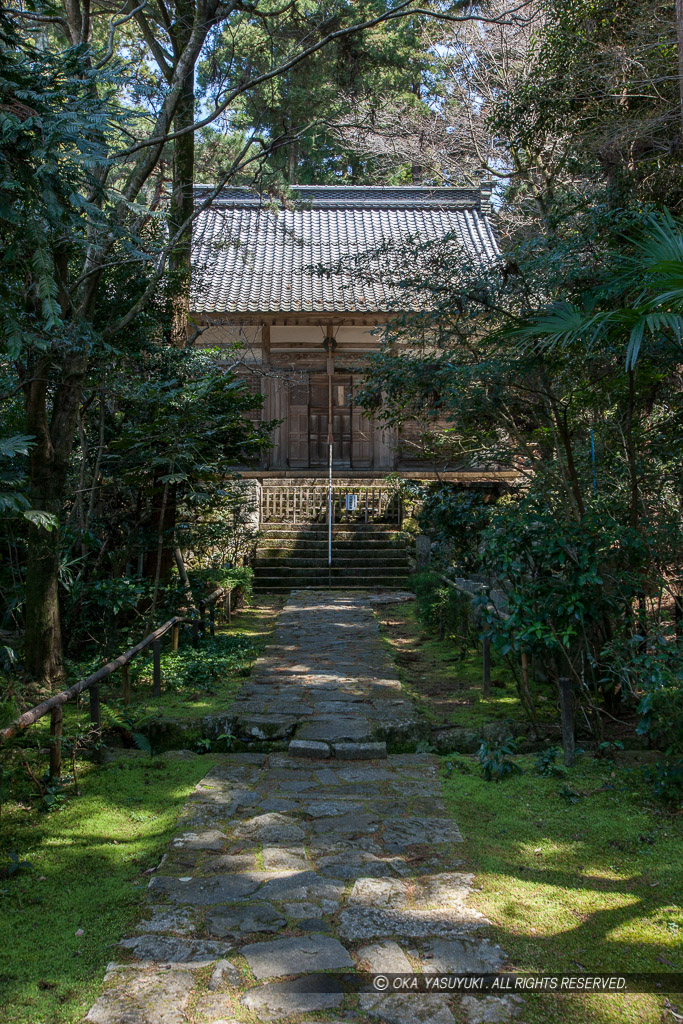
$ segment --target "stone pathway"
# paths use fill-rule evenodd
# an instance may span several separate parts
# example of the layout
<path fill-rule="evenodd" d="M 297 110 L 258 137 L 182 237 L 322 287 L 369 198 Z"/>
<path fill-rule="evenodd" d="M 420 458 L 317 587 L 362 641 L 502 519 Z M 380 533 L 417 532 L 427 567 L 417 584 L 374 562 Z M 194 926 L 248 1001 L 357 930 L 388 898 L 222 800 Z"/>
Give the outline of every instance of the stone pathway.
<path fill-rule="evenodd" d="M 243 744 L 276 744 L 296 756 L 350 758 L 386 756 L 386 744 L 408 744 L 429 736 L 425 726 L 415 714 L 412 703 L 404 698 L 393 662 L 381 642 L 378 625 L 369 606 L 380 601 L 392 601 L 409 596 L 389 592 L 367 598 L 331 592 L 298 591 L 290 598 L 280 615 L 270 645 L 255 666 L 252 675 L 227 713 L 203 725 L 205 734 L 231 732 Z"/>
<path fill-rule="evenodd" d="M 282 612 L 273 641 L 227 715 L 245 737 L 285 749 L 228 755 L 200 782 L 184 811 L 177 835 L 150 882 L 144 918 L 106 975 L 103 993 L 85 1018 L 92 1024 L 228 1024 L 267 1021 L 308 1022 L 312 1024 L 451 1024 L 509 1020 L 520 1010 L 518 997 L 355 991 L 349 981 L 356 971 L 394 974 L 497 970 L 505 960 L 501 949 L 476 933 L 487 921 L 468 903 L 473 877 L 460 871 L 458 826 L 445 812 L 435 759 L 428 754 L 386 754 L 386 747 L 413 733 L 417 722 L 380 640 L 368 597 L 295 593 Z"/>

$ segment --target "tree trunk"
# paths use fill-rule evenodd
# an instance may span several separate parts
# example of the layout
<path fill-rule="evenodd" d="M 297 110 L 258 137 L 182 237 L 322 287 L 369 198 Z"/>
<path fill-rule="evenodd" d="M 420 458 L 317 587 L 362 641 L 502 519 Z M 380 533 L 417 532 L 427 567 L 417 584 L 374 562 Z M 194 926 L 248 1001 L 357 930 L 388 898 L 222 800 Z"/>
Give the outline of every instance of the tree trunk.
<path fill-rule="evenodd" d="M 678 60 L 679 88 L 679 112 L 681 135 L 683 140 L 683 0 L 675 0 L 675 13 L 677 40 Z"/>
<path fill-rule="evenodd" d="M 32 508 L 59 516 L 76 431 L 81 393 L 88 353 L 82 352 L 65 357 L 61 365 L 60 383 L 52 396 L 51 417 L 48 412 L 47 377 L 54 359 L 46 359 L 31 367 L 27 376 L 32 379 L 25 389 L 27 433 L 35 438 L 35 446 L 31 451 L 29 467 L 29 485 Z M 62 640 L 58 593 L 58 579 L 60 544 L 58 527 L 50 530 L 32 523 L 29 528 L 26 579 L 25 639 L 25 667 L 29 676 L 50 684 L 61 683 L 64 677 Z"/>
<path fill-rule="evenodd" d="M 172 193 L 168 219 L 169 233 L 172 238 L 193 213 L 193 203 L 195 148 L 194 132 L 188 132 L 173 141 L 173 172 Z M 169 257 L 169 269 L 174 290 L 171 332 L 171 345 L 182 349 L 187 343 L 190 287 L 191 277 L 191 252 L 192 230 L 190 226 L 182 234 Z M 190 127 L 195 122 L 194 65 L 184 79 L 173 121 L 173 131 L 177 132 Z M 176 5 L 177 22 L 175 27 L 177 48 L 181 53 L 191 36 L 194 14 L 194 4 L 180 0 Z"/>

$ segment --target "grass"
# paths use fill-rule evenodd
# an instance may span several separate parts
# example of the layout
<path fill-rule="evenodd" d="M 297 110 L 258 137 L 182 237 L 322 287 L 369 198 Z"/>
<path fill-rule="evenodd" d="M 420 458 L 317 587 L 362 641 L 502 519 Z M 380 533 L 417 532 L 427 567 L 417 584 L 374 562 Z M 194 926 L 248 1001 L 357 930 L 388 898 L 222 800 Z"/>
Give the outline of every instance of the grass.
<path fill-rule="evenodd" d="M 0 999 L 3 1024 L 76 1024 L 98 996 L 105 965 L 116 957 L 116 943 L 127 934 L 141 914 L 141 897 L 148 880 L 145 872 L 159 863 L 189 793 L 217 760 L 218 755 L 172 754 L 151 758 L 120 751 L 108 765 L 97 767 L 87 761 L 77 761 L 78 783 L 65 774 L 62 789 L 47 796 L 55 799 L 50 814 L 25 769 L 27 765 L 40 783 L 47 764 L 47 719 L 42 720 L 3 755 L 4 778 L 0 772 Z M 243 611 L 230 626 L 220 629 L 214 641 L 206 637 L 196 651 L 187 643 L 176 656 L 167 651 L 162 657 L 162 698 L 151 699 L 151 663 L 138 662 L 129 714 L 134 722 L 162 719 L 192 724 L 211 712 L 224 711 L 271 634 L 282 599 L 273 597 Z M 87 700 L 65 706 L 64 733 L 66 741 L 87 725 Z M 116 685 L 102 689 L 103 718 L 106 722 L 106 700 L 117 714 L 122 710 Z M 31 865 L 7 876 L 12 856 Z M 9 794 L 1 792 L 9 771 L 13 778 Z M 65 751 L 65 772 L 71 767 Z"/>
<path fill-rule="evenodd" d="M 428 634 L 418 620 L 416 601 L 379 606 L 377 612 L 383 636 L 396 662 L 401 683 L 418 708 L 431 724 L 437 726 L 454 725 L 475 730 L 487 722 L 509 718 L 518 721 L 527 721 L 510 668 L 493 653 L 491 673 L 491 694 L 487 698 L 482 695 L 482 660 L 479 652 L 468 652 L 464 657 L 453 642 L 440 640 Z M 554 716 L 554 704 L 543 687 L 537 686 L 532 690 L 540 722 Z"/>
<path fill-rule="evenodd" d="M 249 674 L 251 667 L 270 637 L 275 620 L 283 602 L 281 597 L 263 597 L 256 606 L 247 606 L 229 625 L 217 626 L 215 639 L 206 635 L 195 650 L 188 637 L 182 639 L 178 654 L 174 654 L 166 647 L 161 657 L 162 693 L 160 698 L 152 698 L 152 668 L 151 651 L 140 655 L 131 664 L 131 704 L 125 708 L 121 696 L 120 672 L 112 674 L 108 685 L 101 685 L 102 717 L 104 728 L 126 722 L 125 732 L 149 732 L 155 722 L 162 721 L 166 727 L 162 733 L 155 732 L 160 745 L 155 749 L 169 749 L 193 745 L 199 737 L 199 724 L 205 716 L 224 712 Z M 64 740 L 86 733 L 89 726 L 88 695 L 84 693 L 79 699 L 64 706 Z M 34 726 L 20 742 L 31 749 L 48 745 L 49 715 Z M 184 731 L 171 728 L 175 722 L 182 726 Z"/>
<path fill-rule="evenodd" d="M 183 805 L 196 783 L 215 764 L 216 756 L 165 757 L 161 758 L 120 758 L 103 767 L 80 765 L 79 782 L 81 793 L 51 813 L 42 813 L 25 801 L 4 804 L 1 821 L 0 868 L 5 866 L 12 850 L 32 866 L 0 881 L 0 994 L 3 1024 L 70 1024 L 81 1019 L 98 994 L 105 965 L 116 957 L 115 946 L 141 914 L 141 896 L 149 878 L 143 872 L 157 865 L 170 838 Z"/>
<path fill-rule="evenodd" d="M 653 755 L 635 752 L 615 752 L 616 763 L 584 755 L 565 777 L 541 777 L 536 771 L 537 754 L 512 758 L 523 771 L 498 782 L 485 782 L 477 758 L 451 754 L 442 758 L 443 787 L 447 805 L 463 832 L 463 868 L 476 876 L 471 901 L 492 923 L 483 933 L 500 944 L 514 970 L 545 973 L 592 972 L 683 972 L 683 914 L 680 902 L 680 880 L 683 875 L 683 827 L 681 817 L 656 801 L 645 775 Z M 490 699 L 481 694 L 481 660 L 473 655 L 462 661 L 454 643 L 428 636 L 417 619 L 415 602 L 378 607 L 383 635 L 397 661 L 403 685 L 432 723 L 477 728 L 491 719 L 524 719 L 510 670 L 494 662 Z M 520 1019 L 526 1024 L 606 1024 L 673 1021 L 663 996 L 646 994 L 570 995 L 526 994 Z M 534 695 L 542 718 L 554 715 L 554 701 L 543 701 L 542 687 Z M 683 998 L 671 997 L 681 1013 Z"/>
<path fill-rule="evenodd" d="M 656 972 L 683 971 L 683 915 L 680 903 L 680 880 L 683 875 L 683 830 L 680 819 L 653 801 L 637 754 L 619 765 L 584 756 L 565 779 L 539 777 L 534 771 L 535 755 L 515 758 L 524 773 L 499 782 L 484 782 L 475 759 L 443 758 L 443 785 L 447 803 L 464 834 L 465 869 L 476 872 L 474 904 L 493 923 L 488 934 L 503 948 L 515 970 L 536 972 Z M 659 1021 L 663 1006 L 662 997 L 647 995 L 587 995 L 579 997 L 536 994 L 525 999 L 524 1024 L 560 1022 L 607 1024 L 618 1021 Z M 558 796 L 565 785 L 576 794 L 572 804 Z"/>
<path fill-rule="evenodd" d="M 215 639 L 207 635 L 195 650 L 187 640 L 176 655 L 168 650 L 161 658 L 162 688 L 166 687 L 162 703 L 152 697 L 152 666 L 151 657 L 139 662 L 131 675 L 132 691 L 131 712 L 142 717 L 158 714 L 161 709 L 164 719 L 176 719 L 188 722 L 196 721 L 211 713 L 224 711 L 250 672 L 251 667 L 270 637 L 275 620 L 283 602 L 281 597 L 262 597 L 257 606 L 246 607 L 230 626 L 217 627 Z M 118 697 L 118 693 L 112 688 L 111 697 Z"/>

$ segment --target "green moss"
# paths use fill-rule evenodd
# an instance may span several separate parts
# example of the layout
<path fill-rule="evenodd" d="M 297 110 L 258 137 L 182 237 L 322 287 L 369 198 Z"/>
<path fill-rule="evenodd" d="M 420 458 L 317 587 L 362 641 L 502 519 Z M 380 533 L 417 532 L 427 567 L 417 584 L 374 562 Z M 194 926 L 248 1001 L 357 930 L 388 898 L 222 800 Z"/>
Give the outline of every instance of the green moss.
<path fill-rule="evenodd" d="M 107 962 L 117 958 L 116 942 L 127 934 L 141 913 L 142 895 L 149 879 L 143 872 L 159 863 L 183 806 L 192 789 L 217 760 L 216 756 L 177 758 L 122 757 L 104 767 L 80 765 L 80 797 L 70 797 L 60 809 L 47 815 L 25 804 L 12 803 L 3 805 L 0 862 L 4 866 L 12 849 L 33 866 L 0 882 L 0 997 L 5 1024 L 70 1024 L 80 1020 L 97 996 Z"/>
<path fill-rule="evenodd" d="M 380 606 L 377 612 L 383 637 L 396 663 L 403 687 L 429 722 L 436 726 L 454 725 L 476 729 L 485 723 L 508 718 L 522 722 L 527 720 L 511 669 L 493 653 L 491 673 L 491 694 L 485 698 L 482 693 L 482 660 L 480 652 L 469 652 L 463 657 L 452 642 L 431 636 L 419 622 L 415 602 L 407 602 L 388 606 Z M 539 720 L 550 719 L 555 715 L 555 703 L 544 687 L 539 685 L 533 689 Z"/>
<path fill-rule="evenodd" d="M 228 625 L 217 627 L 216 638 L 204 637 L 195 650 L 186 635 L 181 642 L 179 653 L 175 655 L 167 647 L 162 653 L 162 695 L 156 699 L 152 695 L 152 661 L 150 652 L 135 659 L 131 666 L 132 703 L 126 707 L 122 702 L 120 673 L 113 673 L 108 684 L 101 686 L 101 709 L 106 744 L 113 745 L 129 742 L 131 732 L 139 732 L 149 737 L 156 752 L 173 749 L 192 749 L 202 735 L 201 722 L 205 716 L 224 713 L 249 674 L 254 662 L 269 639 L 283 599 L 277 596 L 260 598 L 257 606 L 246 608 Z M 89 727 L 88 694 L 83 694 L 79 699 L 64 706 L 64 735 L 67 743 L 76 735 L 83 735 Z M 48 744 L 49 716 L 45 716 L 19 742 L 31 747 Z"/>
<path fill-rule="evenodd" d="M 651 972 L 683 970 L 681 939 L 683 920 L 679 897 L 683 865 L 682 822 L 652 802 L 638 756 L 616 768 L 610 763 L 583 757 L 565 780 L 539 777 L 534 771 L 534 755 L 515 759 L 525 772 L 498 784 L 483 781 L 475 760 L 443 758 L 445 799 L 464 835 L 465 869 L 477 873 L 472 903 L 493 923 L 488 934 L 504 949 L 514 968 L 521 971 L 562 972 L 580 971 Z M 536 994 L 526 1000 L 524 1019 L 528 1022 L 570 1022 L 655 1021 L 662 1000 L 653 996 L 583 996 L 579 998 Z M 566 784 L 581 797 L 569 804 L 557 794 Z"/>

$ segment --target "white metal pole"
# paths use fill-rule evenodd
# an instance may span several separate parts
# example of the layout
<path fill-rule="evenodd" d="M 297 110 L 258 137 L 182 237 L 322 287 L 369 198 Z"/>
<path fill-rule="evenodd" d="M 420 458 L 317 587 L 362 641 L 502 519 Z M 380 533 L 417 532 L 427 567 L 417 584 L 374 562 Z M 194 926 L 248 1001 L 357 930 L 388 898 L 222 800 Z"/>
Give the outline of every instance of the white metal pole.
<path fill-rule="evenodd" d="M 329 470 L 328 493 L 328 569 L 331 569 L 332 559 L 332 472 L 333 450 L 333 443 L 329 442 Z"/>

